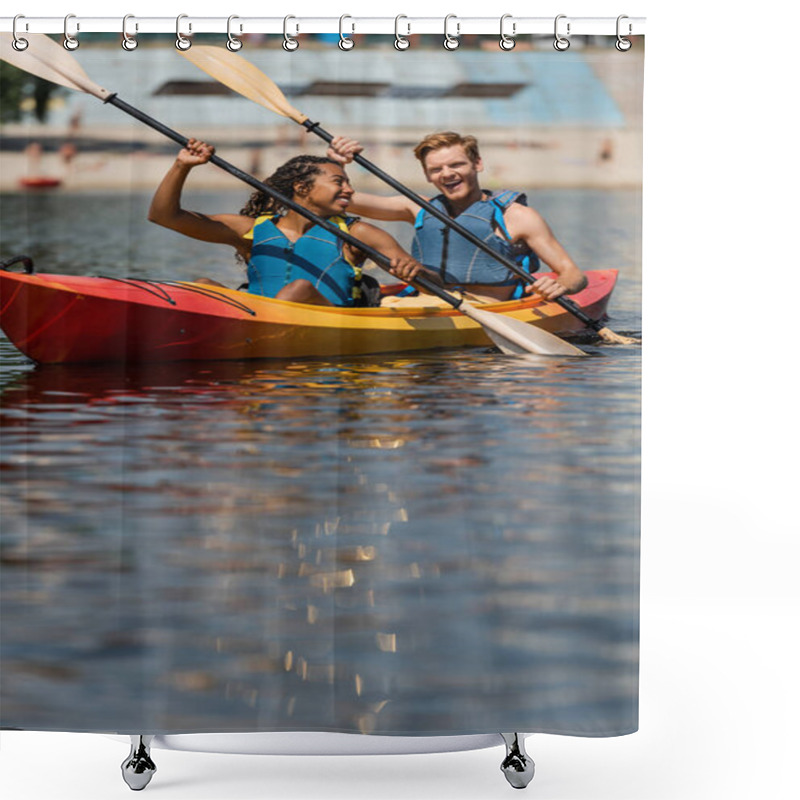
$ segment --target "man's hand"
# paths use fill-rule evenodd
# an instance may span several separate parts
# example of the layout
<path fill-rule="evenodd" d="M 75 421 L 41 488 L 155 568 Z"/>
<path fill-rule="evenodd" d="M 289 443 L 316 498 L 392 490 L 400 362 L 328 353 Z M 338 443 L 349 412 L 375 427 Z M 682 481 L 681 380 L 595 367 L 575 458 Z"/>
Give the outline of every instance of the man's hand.
<path fill-rule="evenodd" d="M 356 140 L 341 136 L 337 136 L 333 138 L 327 151 L 327 157 L 343 165 L 350 164 L 353 160 L 355 155 L 363 151 L 363 146 Z"/>
<path fill-rule="evenodd" d="M 537 293 L 547 300 L 553 300 L 567 293 L 567 288 L 557 280 L 548 276 L 543 276 L 538 279 L 532 284 L 527 285 L 523 291 L 527 294 Z"/>

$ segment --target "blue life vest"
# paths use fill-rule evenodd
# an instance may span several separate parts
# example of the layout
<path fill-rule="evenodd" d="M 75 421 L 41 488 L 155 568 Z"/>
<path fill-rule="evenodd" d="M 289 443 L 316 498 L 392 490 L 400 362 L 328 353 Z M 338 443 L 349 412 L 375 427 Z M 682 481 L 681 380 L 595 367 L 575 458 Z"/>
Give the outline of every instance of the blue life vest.
<path fill-rule="evenodd" d="M 413 256 L 428 268 L 438 272 L 445 284 L 482 284 L 503 286 L 521 283 L 520 278 L 497 261 L 469 242 L 462 236 L 422 209 L 417 216 L 415 223 L 416 233 L 412 249 Z M 485 242 L 494 250 L 518 264 L 530 273 L 539 269 L 539 258 L 525 245 L 513 245 L 503 217 L 504 212 L 514 201 L 526 205 L 526 195 L 512 191 L 504 191 L 496 194 L 489 192 L 456 217 L 455 221 Z M 443 195 L 431 199 L 431 204 L 448 214 L 448 209 Z"/>
<path fill-rule="evenodd" d="M 314 225 L 296 241 L 292 242 L 282 233 L 273 220 L 278 220 L 279 214 L 269 214 L 257 218 L 251 232 L 244 237 L 253 239 L 251 254 L 247 266 L 249 286 L 247 292 L 273 298 L 284 287 L 293 281 L 303 279 L 310 281 L 323 296 L 336 306 L 353 306 L 360 296 L 362 271 L 360 266 L 349 263 L 343 251 L 343 243 L 339 238 L 318 225 Z M 346 231 L 357 219 L 352 217 L 345 218 L 336 216 L 329 221 Z"/>

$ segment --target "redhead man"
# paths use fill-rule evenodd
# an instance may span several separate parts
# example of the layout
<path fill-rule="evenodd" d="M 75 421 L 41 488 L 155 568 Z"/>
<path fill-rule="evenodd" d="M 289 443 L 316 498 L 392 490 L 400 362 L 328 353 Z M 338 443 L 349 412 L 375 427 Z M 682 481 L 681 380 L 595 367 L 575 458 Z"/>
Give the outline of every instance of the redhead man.
<path fill-rule="evenodd" d="M 499 252 L 533 273 L 538 269 L 540 258 L 555 273 L 555 277 L 543 276 L 530 285 L 524 283 L 512 272 L 403 195 L 385 197 L 356 191 L 351 199 L 350 211 L 368 218 L 387 221 L 404 221 L 415 225 L 416 232 L 412 254 L 419 262 L 440 275 L 447 288 L 466 288 L 470 294 L 490 300 L 505 300 L 535 291 L 550 301 L 562 295 L 578 292 L 586 286 L 587 280 L 537 211 L 527 206 L 525 195 L 514 191 L 489 192 L 480 188 L 479 175 L 484 169 L 476 138 L 449 131 L 428 135 L 413 150 L 421 164 L 426 178 L 439 193 L 433 198 L 424 198 Z M 357 141 L 344 137 L 335 137 L 327 155 L 342 164 L 348 164 L 363 148 Z"/>

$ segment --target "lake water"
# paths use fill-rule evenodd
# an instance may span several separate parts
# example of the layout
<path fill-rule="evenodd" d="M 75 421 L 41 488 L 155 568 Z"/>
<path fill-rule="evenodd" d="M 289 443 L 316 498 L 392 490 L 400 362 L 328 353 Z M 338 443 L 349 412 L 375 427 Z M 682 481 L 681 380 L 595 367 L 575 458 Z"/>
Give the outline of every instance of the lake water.
<path fill-rule="evenodd" d="M 340 359 L 120 366 L 35 367 L 4 339 L 0 341 L 2 542 L 0 546 L 2 726 L 50 730 L 145 732 L 287 730 L 330 730 L 394 734 L 456 734 L 514 730 L 606 735 L 635 730 L 637 715 L 640 347 L 587 343 L 591 357 L 577 361 L 509 356 L 487 349 Z M 2 196 L 3 259 L 21 251 L 34 257 L 39 271 L 182 279 L 206 275 L 235 286 L 242 272 L 225 250 L 193 242 L 144 222 L 148 198 L 136 195 L 51 194 Z M 581 267 L 619 267 L 621 279 L 610 305 L 612 329 L 630 334 L 640 331 L 639 192 L 545 191 L 531 198 Z M 193 195 L 191 206 L 207 212 L 237 210 L 241 196 Z"/>

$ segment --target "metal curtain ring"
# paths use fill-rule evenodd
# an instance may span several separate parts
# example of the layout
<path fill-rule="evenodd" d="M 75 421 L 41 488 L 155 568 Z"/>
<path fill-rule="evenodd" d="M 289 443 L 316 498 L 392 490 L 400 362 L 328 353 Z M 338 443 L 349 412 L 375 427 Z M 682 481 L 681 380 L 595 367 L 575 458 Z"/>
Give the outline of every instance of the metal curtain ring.
<path fill-rule="evenodd" d="M 68 24 L 70 19 L 76 19 L 76 14 L 67 14 L 64 19 L 64 34 L 63 47 L 69 51 L 75 51 L 79 46 L 79 42 L 76 36 L 71 35 L 68 30 Z M 79 23 L 76 23 L 76 34 L 80 29 Z"/>
<path fill-rule="evenodd" d="M 25 16 L 20 14 L 15 16 L 13 19 L 12 30 L 12 34 L 13 38 L 12 45 L 14 49 L 20 52 L 25 50 L 29 45 L 28 40 L 17 35 L 17 24 L 19 19 L 25 19 Z M 28 25 L 26 22 L 25 26 L 28 30 Z"/>
<path fill-rule="evenodd" d="M 240 18 L 235 15 L 228 16 L 227 27 L 227 39 L 226 46 L 231 52 L 235 52 L 241 49 L 243 45 L 241 40 L 233 36 L 231 29 L 231 25 L 232 21 Z M 242 26 L 240 23 L 240 34 L 242 31 Z"/>
<path fill-rule="evenodd" d="M 138 40 L 127 32 L 127 23 L 129 19 L 135 19 L 134 15 L 128 14 L 123 17 L 122 26 L 122 36 L 121 47 L 127 51 L 133 51 L 138 45 Z M 138 23 L 135 23 L 135 30 L 138 31 Z"/>
<path fill-rule="evenodd" d="M 512 14 L 505 14 L 501 17 L 500 24 L 500 38 L 499 45 L 502 50 L 509 51 L 515 47 L 516 42 L 513 37 L 516 36 L 516 23 L 512 21 L 512 29 L 511 36 L 507 35 L 504 30 L 504 24 L 506 19 L 512 19 Z"/>
<path fill-rule="evenodd" d="M 182 51 L 188 50 L 191 46 L 191 40 L 183 36 L 180 27 L 182 19 L 188 18 L 188 14 L 180 14 L 176 19 L 176 40 L 175 44 L 176 48 Z M 192 29 L 191 21 L 188 25 L 190 34 Z"/>
<path fill-rule="evenodd" d="M 617 40 L 615 44 L 616 49 L 621 52 L 625 52 L 632 48 L 632 42 L 621 35 L 621 21 L 624 19 L 628 20 L 630 18 L 626 15 L 621 15 L 617 18 L 616 31 Z M 628 35 L 631 35 L 632 31 L 632 26 L 630 22 L 628 24 Z"/>
<path fill-rule="evenodd" d="M 558 29 L 559 21 L 562 19 L 567 19 L 567 15 L 562 14 L 555 16 L 554 29 L 554 48 L 558 51 L 562 52 L 568 49 L 570 45 L 569 39 L 560 35 Z M 571 26 L 569 22 L 567 22 L 567 38 L 570 34 L 571 30 Z"/>
<path fill-rule="evenodd" d="M 444 24 L 444 39 L 443 44 L 444 48 L 450 51 L 457 49 L 460 43 L 458 37 L 460 33 L 460 24 L 455 14 L 449 14 L 445 17 Z M 456 19 L 456 33 L 453 37 L 448 31 L 448 24 L 451 19 Z"/>
<path fill-rule="evenodd" d="M 398 15 L 395 19 L 395 38 L 394 47 L 399 51 L 403 51 L 409 48 L 410 44 L 408 39 L 400 35 L 399 30 L 399 21 L 402 19 L 408 19 L 406 15 Z M 406 36 L 411 36 L 410 23 L 407 23 L 408 30 Z"/>
<path fill-rule="evenodd" d="M 343 26 L 346 19 L 352 20 L 351 16 L 347 14 L 340 16 L 339 25 L 339 34 L 340 38 L 338 44 L 339 48 L 344 51 L 350 50 L 354 47 L 355 43 L 352 39 L 345 36 L 343 32 Z M 351 32 L 354 33 L 356 24 L 352 23 L 351 28 Z"/>
<path fill-rule="evenodd" d="M 285 50 L 290 52 L 295 50 L 299 47 L 299 43 L 296 39 L 289 35 L 287 28 L 289 20 L 295 20 L 296 17 L 289 15 L 284 18 L 283 32 L 284 40 L 282 45 Z M 299 26 L 296 31 L 299 33 Z"/>

